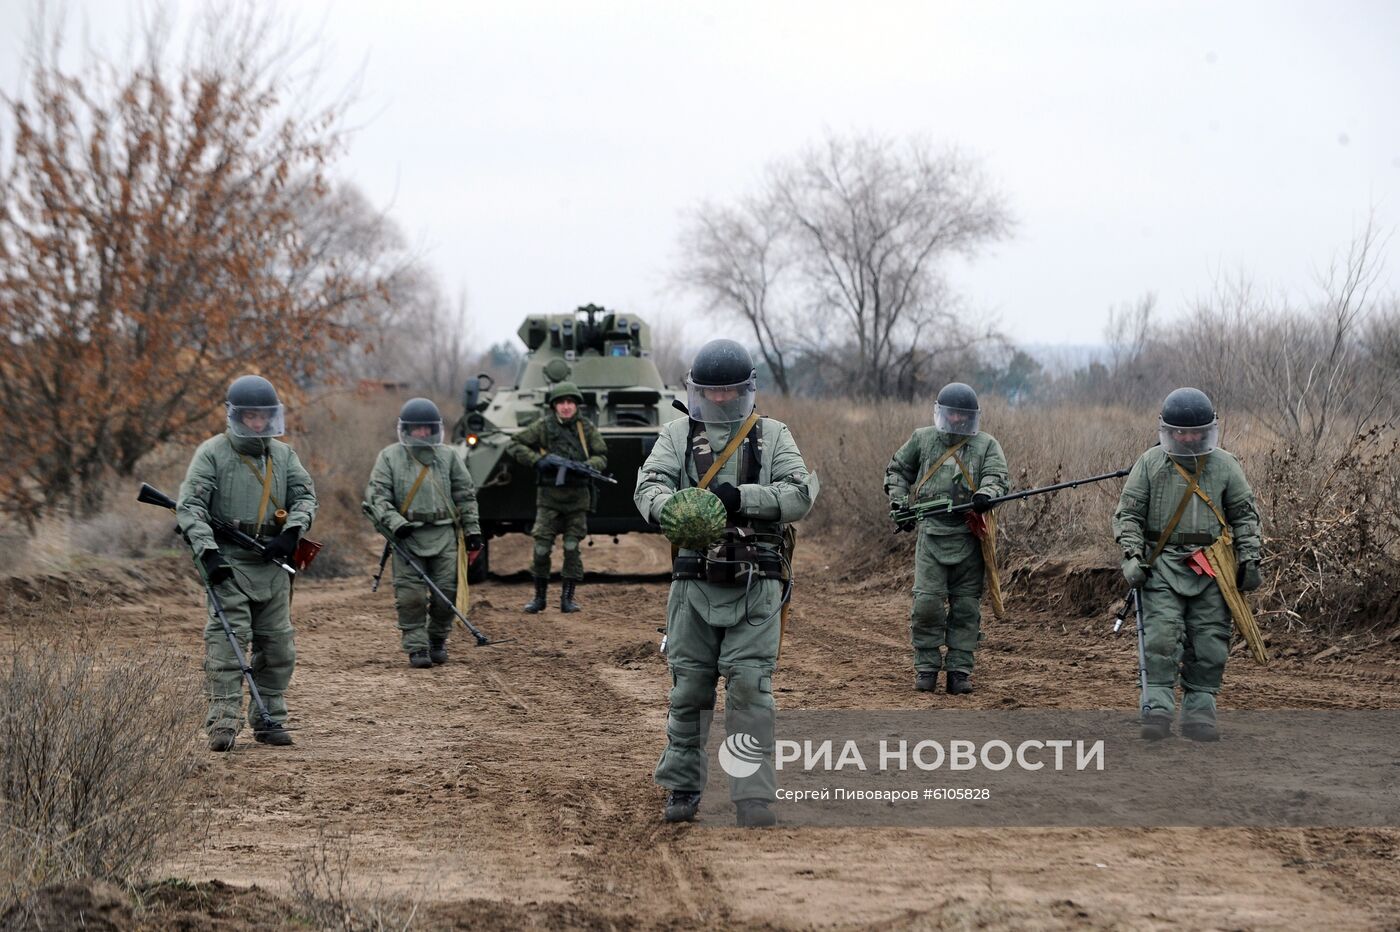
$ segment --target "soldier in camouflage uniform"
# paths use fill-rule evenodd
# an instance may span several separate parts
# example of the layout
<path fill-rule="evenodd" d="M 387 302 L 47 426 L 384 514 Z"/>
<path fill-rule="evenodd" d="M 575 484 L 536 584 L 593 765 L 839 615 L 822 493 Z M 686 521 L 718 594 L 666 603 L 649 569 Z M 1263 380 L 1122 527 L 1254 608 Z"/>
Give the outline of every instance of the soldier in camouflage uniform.
<path fill-rule="evenodd" d="M 464 463 L 451 447 L 443 445 L 443 422 L 437 406 L 427 398 L 414 398 L 402 405 L 397 426 L 399 441 L 379 451 L 364 497 L 378 522 L 405 544 L 448 599 L 456 599 L 459 543 L 473 554 L 485 545 L 480 530 L 474 484 Z M 432 595 L 421 577 L 395 554 L 393 565 L 396 608 L 402 648 L 413 668 L 428 668 L 448 661 L 447 642 L 454 619 L 452 609 Z"/>
<path fill-rule="evenodd" d="M 563 536 L 562 586 L 560 608 L 565 614 L 581 610 L 575 599 L 576 589 L 584 574 L 580 545 L 587 532 L 587 516 L 595 501 L 596 490 L 592 479 L 567 471 L 562 485 L 557 483 L 557 471 L 540 461 L 549 453 L 588 465 L 598 471 L 607 469 L 606 445 L 597 427 L 579 412 L 584 399 L 574 382 L 557 382 L 546 397 L 551 411 L 514 435 L 506 451 L 519 463 L 537 468 L 537 512 L 532 534 L 535 543 L 531 573 L 534 579 L 534 598 L 522 608 L 527 613 L 537 613 L 545 609 L 552 550 L 556 535 Z"/>
<path fill-rule="evenodd" d="M 786 425 L 753 413 L 756 382 L 752 359 L 741 345 L 724 339 L 710 341 L 697 353 L 687 378 L 690 418 L 667 423 L 639 474 L 634 499 L 643 517 L 669 528 L 668 503 L 681 500 L 676 491 L 703 485 L 720 500 L 729 520 L 720 542 L 703 551 L 678 549 L 667 607 L 667 654 L 672 678 L 666 747 L 654 772 L 656 783 L 670 791 L 664 813 L 666 821 L 688 821 L 695 816 L 707 776 L 706 746 L 719 677 L 726 677 L 726 715 L 746 715 L 746 721 L 760 723 L 729 731 L 748 730 L 759 742 L 763 763 L 755 776 L 730 782 L 738 825 L 769 826 L 776 821 L 767 806 L 776 793 L 772 762 L 772 681 L 781 640 L 781 612 L 785 599 L 783 539 L 785 526 L 808 515 L 820 488 L 816 477 L 810 473 Z M 743 432 L 744 438 L 716 470 L 726 448 Z"/>
<path fill-rule="evenodd" d="M 1180 388 L 1166 396 L 1159 423 L 1159 443 L 1140 456 L 1127 478 L 1114 519 L 1114 534 L 1123 554 L 1122 571 L 1129 584 L 1139 589 L 1144 620 L 1147 690 L 1142 737 L 1155 741 L 1170 735 L 1175 711 L 1175 687 L 1179 678 L 1183 689 L 1181 727 L 1184 736 L 1199 741 L 1218 741 L 1215 696 L 1221 688 L 1233 621 L 1216 580 L 1202 569 L 1198 553 L 1226 532 L 1231 536 L 1238 567 L 1235 583 L 1240 591 L 1252 591 L 1260 586 L 1260 525 L 1253 492 L 1236 457 L 1218 447 L 1219 425 L 1211 400 L 1196 388 Z"/>
<path fill-rule="evenodd" d="M 214 587 L 236 637 L 244 644 L 251 642 L 253 678 L 273 721 L 259 722 L 256 706 L 250 701 L 248 714 L 257 742 L 280 746 L 291 745 L 284 694 L 290 682 L 295 664 L 294 638 L 290 618 L 291 577 L 259 553 L 216 538 L 209 519 L 222 519 L 265 544 L 270 554 L 289 561 L 316 514 L 317 502 L 312 481 L 291 447 L 275 438 L 285 434 L 284 410 L 272 385 L 260 376 L 246 375 L 234 380 L 227 393 L 225 431 L 198 446 L 180 488 L 176 509 L 179 526 L 199 559 L 208 582 Z M 242 726 L 243 677 L 235 655 L 211 604 L 204 632 L 206 684 L 210 702 L 205 724 L 210 750 L 230 751 Z M 275 515 L 283 510 L 286 516 L 280 526 Z"/>
<path fill-rule="evenodd" d="M 900 531 L 917 530 L 916 559 L 910 626 L 917 691 L 936 691 L 939 671 L 946 668 L 948 694 L 972 693 L 971 674 L 980 634 L 980 604 L 986 567 L 981 547 L 963 514 L 930 517 L 900 526 Z M 893 457 L 886 470 L 885 491 L 895 507 L 946 497 L 955 505 L 971 501 L 976 514 L 989 510 L 988 501 L 1008 492 L 1008 467 L 998 440 L 979 429 L 980 409 L 975 391 L 964 383 L 950 383 L 940 390 L 934 409 L 934 426 L 917 429 Z"/>

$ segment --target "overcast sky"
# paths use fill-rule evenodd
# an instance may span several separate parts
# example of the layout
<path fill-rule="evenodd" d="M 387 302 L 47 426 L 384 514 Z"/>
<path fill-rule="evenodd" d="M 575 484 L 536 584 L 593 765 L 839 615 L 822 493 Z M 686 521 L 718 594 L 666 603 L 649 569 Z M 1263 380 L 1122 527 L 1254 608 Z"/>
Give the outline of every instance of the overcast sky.
<path fill-rule="evenodd" d="M 1400 223 L 1400 8 L 1396 2 L 861 2 L 448 2 L 307 0 L 277 4 L 308 31 L 322 30 L 330 85 L 364 69 L 353 122 L 364 123 L 339 169 L 385 206 L 423 249 L 449 292 L 466 289 L 476 336 L 492 341 L 510 337 L 522 316 L 597 302 L 657 319 L 693 316 L 693 300 L 667 287 L 683 213 L 702 199 L 727 200 L 752 188 L 767 161 L 790 154 L 832 131 L 919 134 L 977 156 L 1018 219 L 1016 235 L 952 273 L 967 299 L 1025 342 L 1097 343 L 1109 308 L 1154 290 L 1167 310 L 1179 308 L 1223 270 L 1301 294 L 1373 209 L 1387 230 Z M 30 0 L 0 0 L 0 83 L 12 92 Z M 126 0 L 71 1 L 69 17 L 109 36 L 126 30 Z M 1400 282 L 1400 251 L 1392 240 L 1389 281 Z"/>

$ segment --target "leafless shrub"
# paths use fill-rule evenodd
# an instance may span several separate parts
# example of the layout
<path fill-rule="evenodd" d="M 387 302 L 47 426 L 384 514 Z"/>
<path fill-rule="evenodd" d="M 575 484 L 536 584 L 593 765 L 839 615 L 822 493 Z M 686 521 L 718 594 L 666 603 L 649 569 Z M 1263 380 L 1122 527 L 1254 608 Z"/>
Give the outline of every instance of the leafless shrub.
<path fill-rule="evenodd" d="M 299 859 L 291 875 L 292 896 L 301 918 L 319 929 L 347 932 L 380 932 L 412 928 L 420 902 L 400 897 L 387 897 L 377 888 L 367 888 L 355 881 L 351 866 L 351 837 L 330 835 L 323 830 L 318 835 L 316 844 Z"/>
<path fill-rule="evenodd" d="M 1256 483 L 1262 509 L 1269 518 L 1262 569 L 1267 582 L 1257 602 L 1267 614 L 1284 618 L 1288 624 L 1332 630 L 1343 624 L 1380 624 L 1393 622 L 1400 598 L 1400 441 L 1392 430 L 1373 426 L 1342 443 L 1331 443 L 1322 451 L 1284 444 L 1271 449 L 1261 458 L 1263 470 Z"/>
<path fill-rule="evenodd" d="M 165 842 L 190 818 L 185 784 L 199 766 L 193 750 L 198 733 L 199 689 L 174 655 L 159 650 L 134 653 L 102 647 L 103 628 L 113 620 L 108 608 L 79 605 L 47 612 L 20 637 L 0 675 L 0 914 L 47 884 L 92 880 L 127 882 L 137 879 L 159 859 Z"/>

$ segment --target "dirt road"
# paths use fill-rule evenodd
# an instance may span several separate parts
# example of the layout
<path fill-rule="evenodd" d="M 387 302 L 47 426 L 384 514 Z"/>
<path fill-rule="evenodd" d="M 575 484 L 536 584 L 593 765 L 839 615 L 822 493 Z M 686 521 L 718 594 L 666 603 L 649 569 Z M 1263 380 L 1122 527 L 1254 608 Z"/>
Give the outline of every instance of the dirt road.
<path fill-rule="evenodd" d="M 359 883 L 423 900 L 421 915 L 440 922 L 688 928 L 716 924 L 785 927 L 1395 928 L 1400 911 L 1400 832 L 1374 830 L 906 829 L 742 831 L 728 826 L 665 826 L 658 819 L 661 796 L 648 777 L 663 743 L 667 671 L 656 649 L 665 596 L 665 578 L 588 585 L 580 590 L 584 614 L 522 616 L 527 584 L 493 582 L 473 588 L 474 620 L 493 636 L 519 639 L 500 648 L 474 649 L 456 637 L 451 664 L 428 671 L 410 670 L 398 651 L 389 589 L 372 596 L 364 578 L 302 584 L 296 596 L 299 665 L 289 700 L 298 729 L 294 748 L 273 750 L 242 739 L 233 754 L 209 757 L 208 785 L 219 790 L 208 837 L 192 838 L 167 874 L 280 888 L 322 830 L 352 833 L 351 866 Z M 776 684 L 784 708 L 903 708 L 919 703 L 990 709 L 1029 707 L 1132 709 L 1136 701 L 1133 644 L 1104 638 L 1100 595 L 1111 577 L 1066 579 L 1003 623 L 989 623 L 974 696 L 957 698 L 912 693 L 905 635 L 906 594 L 883 585 L 824 582 L 819 549 L 808 546 L 800 563 L 802 583 Z M 1238 708 L 1395 706 L 1400 700 L 1400 660 L 1393 650 L 1360 662 L 1311 663 L 1285 655 L 1265 671 L 1237 658 L 1221 704 Z M 199 639 L 193 589 L 126 606 L 120 636 L 145 644 L 180 639 L 196 657 Z M 590 570 L 659 573 L 666 562 L 660 541 L 633 536 L 586 551 Z M 492 562 L 499 571 L 526 565 L 526 540 L 497 541 Z"/>

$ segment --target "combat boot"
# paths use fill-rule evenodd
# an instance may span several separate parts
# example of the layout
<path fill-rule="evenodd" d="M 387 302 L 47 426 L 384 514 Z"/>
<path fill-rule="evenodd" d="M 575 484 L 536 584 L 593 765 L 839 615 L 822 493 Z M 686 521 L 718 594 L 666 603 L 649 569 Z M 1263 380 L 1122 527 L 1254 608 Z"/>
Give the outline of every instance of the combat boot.
<path fill-rule="evenodd" d="M 535 591 L 533 599 L 522 608 L 524 612 L 534 614 L 543 611 L 546 606 L 548 582 L 548 578 L 534 577 L 534 583 Z"/>
<path fill-rule="evenodd" d="M 1216 724 L 1209 722 L 1191 722 L 1182 724 L 1181 731 L 1183 736 L 1191 740 L 1201 742 L 1215 742 L 1220 740 L 1220 735 Z"/>
<path fill-rule="evenodd" d="M 934 692 L 937 690 L 938 678 L 938 671 L 916 671 L 914 687 L 917 691 Z"/>
<path fill-rule="evenodd" d="M 208 746 L 211 751 L 220 752 L 230 751 L 234 746 L 236 738 L 236 729 L 228 725 L 219 725 L 209 732 L 208 739 Z"/>
<path fill-rule="evenodd" d="M 408 661 L 411 668 L 431 668 L 433 664 L 428 651 L 414 651 L 409 653 Z"/>
<path fill-rule="evenodd" d="M 759 799 L 745 799 L 736 801 L 736 825 L 740 827 L 768 827 L 776 824 L 776 815 L 770 810 L 768 801 Z"/>
<path fill-rule="evenodd" d="M 280 724 L 275 722 L 266 722 L 263 727 L 254 730 L 254 738 L 257 742 L 275 746 L 289 746 L 293 744 L 292 738 L 288 731 Z"/>
<path fill-rule="evenodd" d="M 947 682 L 946 689 L 948 694 L 952 695 L 971 694 L 973 690 L 969 672 L 950 670 L 947 673 Z"/>
<path fill-rule="evenodd" d="M 434 639 L 430 641 L 429 657 L 433 664 L 445 664 L 449 659 L 446 647 L 448 641 L 444 638 L 442 639 Z"/>
<path fill-rule="evenodd" d="M 581 611 L 581 607 L 574 601 L 574 596 L 576 589 L 577 581 L 573 580 L 563 580 L 562 587 L 560 605 L 561 612 L 566 613 L 572 613 Z"/>
<path fill-rule="evenodd" d="M 1144 716 L 1141 727 L 1140 736 L 1143 740 L 1154 741 L 1163 740 L 1172 734 L 1172 718 L 1168 714 L 1157 712 Z"/>
<path fill-rule="evenodd" d="M 701 798 L 701 793 L 675 790 L 668 792 L 667 800 L 663 813 L 663 817 L 666 822 L 689 822 L 695 818 Z"/>

